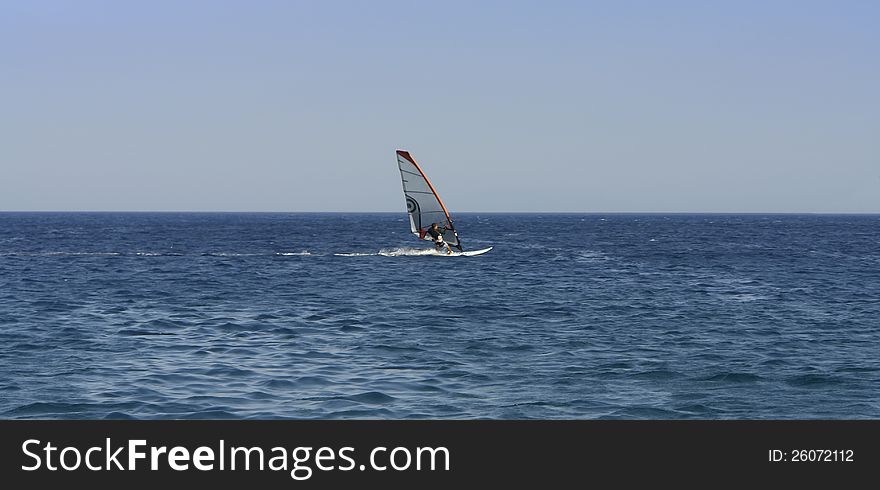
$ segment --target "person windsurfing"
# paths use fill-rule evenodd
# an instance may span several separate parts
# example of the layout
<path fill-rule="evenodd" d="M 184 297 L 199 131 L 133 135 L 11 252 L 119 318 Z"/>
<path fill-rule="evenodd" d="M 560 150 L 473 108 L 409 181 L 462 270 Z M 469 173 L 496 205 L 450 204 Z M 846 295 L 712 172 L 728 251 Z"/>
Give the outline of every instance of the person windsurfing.
<path fill-rule="evenodd" d="M 437 251 L 442 251 L 445 247 L 447 255 L 453 253 L 450 246 L 444 239 L 442 233 L 443 230 L 447 230 L 450 229 L 444 226 L 442 231 L 439 226 L 436 222 L 430 226 L 426 232 L 426 239 L 429 235 L 431 240 L 432 240 L 434 244 Z"/>

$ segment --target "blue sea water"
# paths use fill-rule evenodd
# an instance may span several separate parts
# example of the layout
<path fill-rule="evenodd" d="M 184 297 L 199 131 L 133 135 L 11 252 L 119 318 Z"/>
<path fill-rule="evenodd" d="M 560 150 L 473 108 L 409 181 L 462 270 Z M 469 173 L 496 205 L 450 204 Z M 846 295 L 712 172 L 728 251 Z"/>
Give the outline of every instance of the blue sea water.
<path fill-rule="evenodd" d="M 880 418 L 880 215 L 788 215 L 460 214 L 457 220 L 465 249 L 495 247 L 479 257 L 441 257 L 419 253 L 429 245 L 412 237 L 404 214 L 189 213 L 0 213 L 0 418 L 181 418 L 814 419 Z"/>

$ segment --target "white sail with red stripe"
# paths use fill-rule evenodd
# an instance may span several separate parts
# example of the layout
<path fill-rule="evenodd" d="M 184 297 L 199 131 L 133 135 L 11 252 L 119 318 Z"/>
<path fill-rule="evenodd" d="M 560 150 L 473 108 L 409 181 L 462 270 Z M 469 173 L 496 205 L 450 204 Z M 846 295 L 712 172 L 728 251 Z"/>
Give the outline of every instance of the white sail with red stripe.
<path fill-rule="evenodd" d="M 427 231 L 433 223 L 437 223 L 442 231 L 443 238 L 448 244 L 461 250 L 461 245 L 452 221 L 446 208 L 430 181 L 408 151 L 397 150 L 397 157 L 406 203 L 407 212 L 409 216 L 412 232 L 420 238 L 424 239 Z"/>

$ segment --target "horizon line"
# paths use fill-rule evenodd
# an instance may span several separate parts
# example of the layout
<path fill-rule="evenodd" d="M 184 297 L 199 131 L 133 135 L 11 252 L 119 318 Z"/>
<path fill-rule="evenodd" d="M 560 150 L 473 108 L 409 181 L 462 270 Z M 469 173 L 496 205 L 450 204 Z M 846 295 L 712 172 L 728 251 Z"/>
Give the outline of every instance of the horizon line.
<path fill-rule="evenodd" d="M 880 215 L 880 211 L 458 211 L 449 215 L 464 214 L 567 214 L 590 215 L 697 215 L 703 214 L 720 215 Z M 301 210 L 297 211 L 239 210 L 0 210 L 0 214 L 27 213 L 85 214 L 90 213 L 97 214 L 101 213 L 132 214 L 278 214 L 406 214 L 406 211 L 315 211 Z"/>

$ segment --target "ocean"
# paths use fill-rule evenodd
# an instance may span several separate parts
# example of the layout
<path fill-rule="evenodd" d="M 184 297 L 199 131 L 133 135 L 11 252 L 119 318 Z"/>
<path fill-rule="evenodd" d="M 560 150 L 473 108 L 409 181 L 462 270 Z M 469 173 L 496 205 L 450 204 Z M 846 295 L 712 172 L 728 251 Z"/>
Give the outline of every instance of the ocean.
<path fill-rule="evenodd" d="M 880 215 L 552 214 L 463 213 L 455 216 L 464 249 L 495 248 L 478 257 L 443 257 L 424 253 L 431 245 L 411 236 L 405 212 L 370 214 L 322 213 L 0 213 L 0 418 L 11 419 L 279 419 L 880 419 Z"/>

